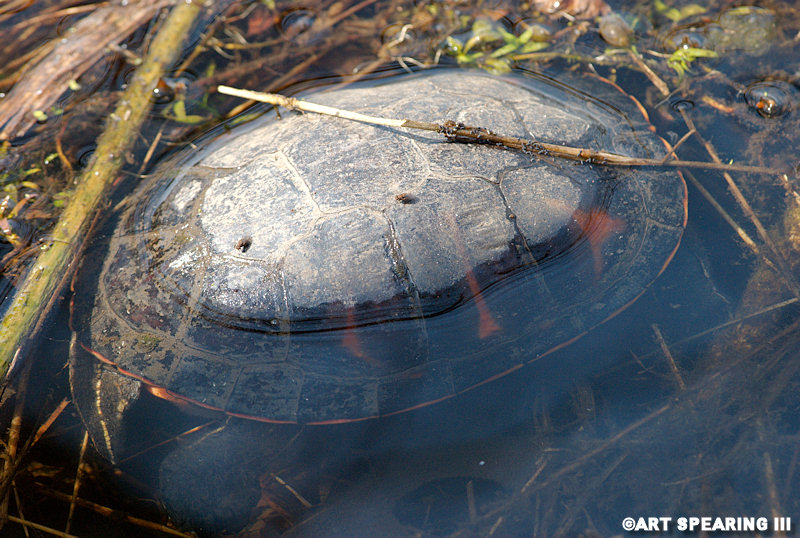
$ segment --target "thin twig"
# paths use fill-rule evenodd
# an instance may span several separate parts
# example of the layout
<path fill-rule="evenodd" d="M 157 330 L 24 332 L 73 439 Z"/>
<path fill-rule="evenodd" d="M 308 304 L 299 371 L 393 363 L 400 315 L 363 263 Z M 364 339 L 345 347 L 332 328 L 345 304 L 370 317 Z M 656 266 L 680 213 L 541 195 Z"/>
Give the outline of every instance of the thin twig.
<path fill-rule="evenodd" d="M 669 402 L 656 410 L 628 425 L 611 437 L 605 440 L 593 449 L 586 452 L 579 457 L 573 460 L 567 465 L 561 468 L 529 491 L 532 493 L 543 489 L 561 477 L 577 469 L 596 456 L 602 453 L 617 442 L 642 426 L 654 420 L 667 411 L 671 409 L 673 403 Z"/>
<path fill-rule="evenodd" d="M 182 532 L 162 524 L 132 516 L 125 512 L 120 510 L 110 508 L 94 502 L 78 497 L 74 501 L 78 507 L 90 510 L 115 522 L 122 522 L 141 527 L 150 530 L 184 538 L 189 538 L 194 535 Z M 33 484 L 37 491 L 46 496 L 65 502 L 71 502 L 71 495 L 50 488 L 46 488 L 38 484 Z"/>
<path fill-rule="evenodd" d="M 769 506 L 772 517 L 776 519 L 785 513 L 782 509 L 776 485 L 774 467 L 771 454 L 766 448 L 762 454 L 763 460 L 763 471 L 765 484 L 769 501 Z M 758 438 L 763 446 L 767 446 L 769 436 L 765 431 L 764 421 L 762 417 L 757 417 L 756 423 Z M 785 536 L 785 532 L 776 532 L 775 536 Z"/>
<path fill-rule="evenodd" d="M 31 442 L 31 445 L 36 444 L 60 415 L 69 403 L 69 400 L 65 398 L 60 403 L 37 430 Z"/>
<path fill-rule="evenodd" d="M 779 272 L 783 280 L 794 296 L 800 298 L 800 285 L 796 282 L 785 258 L 768 233 L 734 180 L 727 172 L 722 175 L 728 185 L 728 189 L 756 229 L 759 236 L 774 256 L 772 260 L 780 268 Z M 701 142 L 713 161 L 720 163 L 721 161 L 714 147 L 697 132 L 693 120 L 686 111 L 682 109 L 681 114 L 688 129 L 695 131 L 695 137 Z M 727 168 L 726 172 L 732 170 Z"/>
<path fill-rule="evenodd" d="M 349 120 L 395 128 L 406 128 L 432 131 L 443 134 L 451 141 L 481 143 L 497 145 L 535 155 L 553 156 L 593 164 L 632 167 L 682 167 L 766 174 L 779 174 L 777 170 L 765 167 L 707 162 L 671 160 L 665 162 L 661 159 L 634 158 L 613 153 L 553 144 L 497 134 L 483 128 L 468 126 L 450 121 L 441 124 L 407 119 L 396 119 L 371 116 L 277 94 L 257 92 L 220 85 L 217 89 L 219 93 L 272 104 L 295 110 L 322 114 Z"/>
<path fill-rule="evenodd" d="M 27 393 L 27 387 L 31 369 L 29 365 L 23 369 L 18 386 L 18 391 L 15 398 L 15 406 L 12 419 L 8 429 L 8 439 L 3 456 L 3 466 L 0 475 L 0 514 L 1 521 L 7 518 L 9 498 L 8 492 L 20 461 L 20 456 L 25 454 L 26 450 L 19 450 L 20 438 L 25 408 L 25 400 Z"/>
<path fill-rule="evenodd" d="M 51 535 L 66 538 L 77 538 L 79 537 L 42 525 L 28 521 L 24 519 L 9 515 L 8 520 L 14 523 L 16 523 L 24 527 L 29 527 L 36 530 L 47 533 Z"/>
<path fill-rule="evenodd" d="M 117 463 L 121 464 L 133 460 L 150 451 L 172 442 L 178 441 L 194 433 L 204 429 L 217 422 L 217 420 L 212 420 L 192 428 L 180 434 L 155 444 L 147 447 L 142 450 L 124 458 Z"/>
<path fill-rule="evenodd" d="M 682 392 L 686 390 L 686 385 L 682 377 L 672 354 L 657 324 L 653 324 L 651 325 L 657 341 L 668 362 L 670 369 L 674 376 L 679 387 Z"/>
<path fill-rule="evenodd" d="M 79 491 L 81 486 L 84 472 L 84 467 L 85 455 L 88 444 L 88 431 L 85 431 L 82 442 L 72 492 L 69 503 L 69 509 L 64 532 L 68 533 L 71 527 Z"/>
<path fill-rule="evenodd" d="M 669 88 L 665 82 L 646 64 L 639 54 L 630 49 L 629 52 L 630 56 L 633 61 L 663 96 L 668 96 L 670 93 Z"/>
<path fill-rule="evenodd" d="M 291 493 L 294 495 L 297 500 L 307 508 L 311 508 L 313 505 L 300 494 L 299 492 L 277 475 L 273 474 L 274 479 Z"/>
<path fill-rule="evenodd" d="M 713 207 L 737 234 L 747 247 L 751 249 L 756 256 L 762 256 L 757 244 L 749 235 L 730 215 L 705 187 L 692 173 L 687 171 L 684 175 Z M 765 256 L 764 258 L 767 262 L 774 266 Z"/>
<path fill-rule="evenodd" d="M 797 297 L 792 297 L 788 299 L 768 306 L 754 312 L 731 319 L 672 343 L 673 348 L 677 348 L 704 337 L 710 334 L 721 331 L 729 327 L 735 326 L 748 321 L 753 320 L 763 315 L 783 309 L 796 304 L 800 301 Z M 651 357 L 655 355 L 655 351 L 643 355 L 641 358 Z M 777 336 L 765 341 L 770 343 L 777 340 Z M 733 364 L 739 364 L 743 359 L 739 359 Z M 753 355 L 753 349 L 749 352 Z M 761 345 L 759 347 L 755 349 L 761 349 Z"/>
<path fill-rule="evenodd" d="M 671 147 L 669 151 L 662 159 L 663 162 L 667 162 L 671 158 L 677 159 L 676 151 L 690 136 L 694 134 L 695 130 L 691 130 L 686 133 Z"/>

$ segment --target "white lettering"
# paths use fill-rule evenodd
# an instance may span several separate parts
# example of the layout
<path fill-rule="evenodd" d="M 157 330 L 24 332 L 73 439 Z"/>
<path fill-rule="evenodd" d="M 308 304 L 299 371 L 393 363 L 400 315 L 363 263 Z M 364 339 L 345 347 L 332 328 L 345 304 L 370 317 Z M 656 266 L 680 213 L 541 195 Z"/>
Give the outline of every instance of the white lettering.
<path fill-rule="evenodd" d="M 669 517 L 665 517 L 640 517 L 637 519 L 632 531 L 647 531 L 645 532 L 665 531 L 669 531 L 669 524 L 673 518 Z"/>

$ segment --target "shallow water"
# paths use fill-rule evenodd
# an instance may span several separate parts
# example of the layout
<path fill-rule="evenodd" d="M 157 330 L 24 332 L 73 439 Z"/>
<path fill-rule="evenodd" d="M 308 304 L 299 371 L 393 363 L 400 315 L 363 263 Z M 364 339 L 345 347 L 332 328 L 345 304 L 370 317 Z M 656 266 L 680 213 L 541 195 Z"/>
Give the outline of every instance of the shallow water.
<path fill-rule="evenodd" d="M 126 427 L 129 459 L 120 463 L 121 480 L 89 445 L 86 456 L 92 464 L 79 496 L 153 520 L 166 517 L 153 501 L 137 501 L 182 491 L 217 500 L 224 528 L 237 529 L 248 522 L 229 516 L 242 510 L 256 530 L 304 535 L 465 535 L 623 535 L 623 518 L 672 517 L 665 530 L 675 530 L 679 517 L 768 517 L 791 516 L 793 528 L 800 523 L 796 474 L 798 463 L 798 347 L 796 174 L 766 176 L 731 174 L 775 246 L 769 246 L 718 171 L 694 171 L 689 179 L 689 219 L 681 245 L 671 263 L 636 302 L 583 338 L 511 374 L 441 403 L 380 420 L 333 427 L 277 427 L 252 433 L 252 424 L 170 404 L 146 394 L 136 404 Z M 460 7 L 462 14 L 523 34 L 522 20 L 565 32 L 547 50 L 518 53 L 520 66 L 556 77 L 567 68 L 586 74 L 589 65 L 643 103 L 658 134 L 674 143 L 688 131 L 683 111 L 723 159 L 789 169 L 796 166 L 798 53 L 793 38 L 800 28 L 791 5 L 774 4 L 748 12 L 707 4 L 706 13 L 675 23 L 651 6 L 613 4 L 614 10 L 633 20 L 637 15 L 636 48 L 674 92 L 665 98 L 642 72 L 607 64 L 618 55 L 599 38 L 594 21 L 569 44 L 581 24 L 533 17 L 518 6 Z M 188 113 L 216 118 L 199 99 L 216 80 L 207 67 L 225 72 L 224 54 L 236 56 L 248 75 L 233 73 L 224 82 L 257 88 L 269 86 L 306 53 L 317 51 L 325 56 L 291 81 L 307 88 L 315 78 L 351 72 L 376 58 L 355 46 L 381 39 L 355 18 L 385 22 L 383 44 L 392 44 L 398 24 L 414 23 L 413 38 L 384 48 L 408 66 L 433 56 L 437 44 L 429 42 L 457 17 L 444 3 L 435 10 L 401 4 L 396 11 L 378 3 L 328 26 L 316 21 L 335 20 L 339 5 L 287 12 L 254 3 L 248 15 L 216 35 L 230 37 L 235 28 L 250 42 L 270 42 L 255 51 L 224 49 L 199 56 L 187 94 Z M 69 492 L 83 428 L 70 404 L 29 458 L 30 466 L 17 477 L 25 518 L 63 529 L 68 504 L 48 498 L 47 491 Z M 64 304 L 38 339 L 36 372 L 26 389 L 30 421 L 70 395 L 64 366 L 70 333 Z M 84 536 L 126 530 L 80 506 L 71 531 Z M 166 98 L 144 133 L 147 138 L 163 127 L 169 136 L 184 141 L 194 135 L 158 113 L 176 111 Z M 659 54 L 671 54 L 677 44 L 717 51 L 718 58 L 675 56 L 672 62 L 689 68 L 683 83 Z M 691 137 L 677 152 L 682 159 L 709 161 L 709 153 Z M 68 117 L 45 124 L 39 137 L 78 120 Z M 453 34 L 464 43 L 480 32 L 472 25 Z M 720 210 L 750 237 L 757 248 L 749 248 Z M 212 97 L 210 104 L 222 112 L 237 103 Z M 206 479 L 230 468 L 237 472 L 212 484 Z M 129 180 L 119 188 L 115 201 L 134 187 Z M 472 60 L 494 69 L 503 68 L 485 57 Z M 159 484 L 158 466 L 172 471 Z M 12 408 L 8 399 L 1 415 L 8 421 Z M 536 57 L 557 50 L 562 58 Z M 173 439 L 197 424 L 203 428 Z M 277 456 L 262 457 L 265 445 Z M 142 160 L 146 146 L 135 153 Z"/>

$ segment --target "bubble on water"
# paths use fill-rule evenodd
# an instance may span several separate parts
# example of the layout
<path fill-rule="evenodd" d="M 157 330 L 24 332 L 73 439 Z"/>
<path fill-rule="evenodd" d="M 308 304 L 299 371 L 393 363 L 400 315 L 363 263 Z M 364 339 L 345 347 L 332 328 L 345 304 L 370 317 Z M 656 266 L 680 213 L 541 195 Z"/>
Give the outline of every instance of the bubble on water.
<path fill-rule="evenodd" d="M 180 76 L 174 77 L 167 75 L 159 79 L 157 84 L 153 91 L 151 99 L 156 105 L 164 105 L 173 101 L 177 95 L 181 96 L 185 94 L 187 89 L 197 78 L 195 74 L 188 71 L 183 71 Z"/>
<path fill-rule="evenodd" d="M 691 48 L 704 49 L 708 49 L 709 45 L 707 35 L 707 28 L 704 26 L 682 26 L 674 29 L 668 32 L 662 39 L 662 49 L 666 52 L 670 53 L 682 48 L 686 49 Z"/>
<path fill-rule="evenodd" d="M 775 118 L 786 115 L 791 110 L 791 106 L 794 89 L 788 83 L 781 81 L 760 81 L 751 84 L 744 90 L 744 96 L 746 103 L 763 117 L 768 118 Z"/>
<path fill-rule="evenodd" d="M 684 111 L 688 111 L 694 108 L 695 104 L 694 102 L 688 99 L 676 99 L 670 103 L 670 107 L 674 110 L 678 112 Z"/>
<path fill-rule="evenodd" d="M 78 164 L 82 167 L 86 167 L 89 163 L 90 160 L 96 149 L 96 146 L 92 145 L 79 149 L 77 152 L 77 158 Z"/>
<path fill-rule="evenodd" d="M 279 25 L 279 29 L 282 35 L 289 40 L 293 40 L 310 29 L 313 25 L 317 17 L 316 13 L 309 9 L 299 8 L 283 12 Z"/>
<path fill-rule="evenodd" d="M 629 46 L 633 35 L 633 31 L 626 21 L 619 15 L 615 13 L 611 13 L 602 17 L 599 24 L 599 32 L 604 41 L 610 45 L 617 47 L 624 48 Z"/>

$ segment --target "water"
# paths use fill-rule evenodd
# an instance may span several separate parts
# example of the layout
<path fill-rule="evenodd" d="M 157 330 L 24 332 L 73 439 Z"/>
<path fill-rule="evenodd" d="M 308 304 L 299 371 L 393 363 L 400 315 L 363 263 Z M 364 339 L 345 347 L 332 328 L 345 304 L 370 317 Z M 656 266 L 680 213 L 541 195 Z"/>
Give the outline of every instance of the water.
<path fill-rule="evenodd" d="M 509 375 L 436 405 L 384 419 L 334 427 L 275 427 L 252 434 L 252 423 L 180 407 L 146 393 L 134 402 L 127 436 L 129 457 L 113 470 L 89 445 L 80 497 L 158 522 L 166 517 L 154 500 L 161 492 L 188 491 L 214 499 L 229 529 L 242 525 L 223 516 L 245 508 L 252 527 L 305 535 L 352 535 L 461 534 L 527 535 L 622 534 L 624 517 L 672 517 L 708 516 L 793 517 L 793 527 L 800 523 L 797 484 L 798 384 L 796 274 L 796 176 L 731 176 L 768 233 L 777 257 L 720 173 L 695 171 L 689 179 L 689 219 L 681 246 L 663 273 L 634 304 L 583 338 Z M 675 142 L 689 130 L 680 113 L 685 113 L 721 157 L 788 170 L 796 165 L 798 54 L 791 39 L 799 29 L 793 5 L 775 4 L 747 11 L 704 5 L 706 15 L 675 22 L 649 5 L 612 6 L 634 27 L 637 51 L 674 93 L 666 98 L 640 70 L 609 65 L 629 56 L 607 49 L 590 21 L 585 34 L 561 21 L 534 17 L 515 6 L 459 6 L 472 22 L 453 33 L 462 43 L 460 60 L 498 71 L 511 63 L 509 56 L 490 56 L 504 44 L 501 29 L 523 34 L 522 19 L 549 29 L 555 43 L 542 50 L 515 51 L 521 66 L 557 77 L 570 64 L 585 72 L 589 65 L 643 103 L 658 134 Z M 168 152 L 167 141 L 184 141 L 218 120 L 218 113 L 235 105 L 234 101 L 200 98 L 214 82 L 260 88 L 347 73 L 393 62 L 376 62 L 374 52 L 385 26 L 383 53 L 410 67 L 433 58 L 444 33 L 459 17 L 447 6 L 401 5 L 398 11 L 376 2 L 351 15 L 343 5 L 308 6 L 290 11 L 258 4 L 234 9 L 244 17 L 216 29 L 214 35 L 231 46 L 199 55 L 190 68 L 196 80 L 157 109 L 143 135 L 150 140 L 163 128 L 162 141 L 153 160 Z M 84 427 L 69 404 L 31 453 L 15 479 L 25 518 L 63 530 L 69 505 L 51 492 L 70 493 Z M 70 333 L 63 304 L 38 340 L 36 370 L 25 390 L 28 410 L 24 435 L 69 393 L 65 364 Z M 81 116 L 72 115 L 49 118 L 27 148 L 28 160 L 16 160 L 15 145 L 3 162 L 28 171 L 49 150 L 59 128 L 75 129 Z M 142 533 L 141 526 L 123 527 L 80 505 L 71 528 L 75 534 Z M 187 113 L 208 119 L 202 126 L 165 120 L 183 97 Z M 677 150 L 682 159 L 709 160 L 708 152 L 691 138 Z M 30 173 L 42 192 L 58 192 L 68 179 Z M 67 154 L 76 161 L 86 146 L 81 137 L 64 137 Z M 206 477 L 239 466 L 237 474 L 209 486 Z M 136 148 L 130 172 L 137 173 L 149 145 Z M 717 58 L 696 56 L 683 45 L 715 50 Z M 756 246 L 757 254 L 725 219 L 735 222 Z M 10 421 L 13 399 L 3 403 L 3 421 Z M 118 189 L 117 200 L 134 187 L 130 178 Z M 159 485 L 159 466 L 174 471 Z M 292 67 L 309 58 L 305 71 L 291 73 Z M 681 86 L 675 69 L 689 69 Z M 21 186 L 20 177 L 12 175 L 2 181 Z M 6 530 L 21 535 L 20 526 L 8 523 Z M 263 44 L 251 49 L 240 46 L 243 41 Z M 119 80 L 113 69 L 103 81 Z M 259 456 L 270 445 L 273 458 Z M 20 514 L 14 498 L 9 512 Z M 403 40 L 401 27 L 413 24 Z"/>

